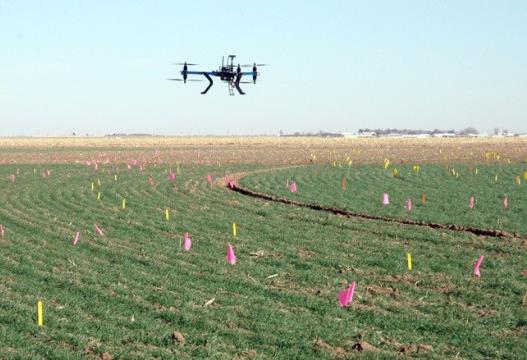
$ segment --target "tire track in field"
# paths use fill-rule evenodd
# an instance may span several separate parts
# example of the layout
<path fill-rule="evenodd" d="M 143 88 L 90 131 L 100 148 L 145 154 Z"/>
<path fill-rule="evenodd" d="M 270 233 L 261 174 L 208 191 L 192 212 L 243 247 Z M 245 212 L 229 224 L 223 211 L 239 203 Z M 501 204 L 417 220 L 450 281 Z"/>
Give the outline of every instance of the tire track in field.
<path fill-rule="evenodd" d="M 326 206 L 316 203 L 306 203 L 282 197 L 278 197 L 273 195 L 254 191 L 239 185 L 235 182 L 227 184 L 227 188 L 240 194 L 268 201 L 290 205 L 298 207 L 307 208 L 314 210 L 327 212 L 351 218 L 358 218 L 376 221 L 388 222 L 430 228 L 430 229 L 447 230 L 458 232 L 466 232 L 474 234 L 478 236 L 486 236 L 502 238 L 515 238 L 524 239 L 518 232 L 509 232 L 497 229 L 485 229 L 454 224 L 445 224 L 397 218 L 387 217 L 352 211 L 347 211 L 339 208 Z M 232 174 L 230 178 L 238 180 L 248 175 L 252 175 L 253 172 L 244 172 L 239 174 Z M 280 167 L 282 168 L 265 169 L 254 172 L 255 173 L 286 169 L 289 167 Z"/>

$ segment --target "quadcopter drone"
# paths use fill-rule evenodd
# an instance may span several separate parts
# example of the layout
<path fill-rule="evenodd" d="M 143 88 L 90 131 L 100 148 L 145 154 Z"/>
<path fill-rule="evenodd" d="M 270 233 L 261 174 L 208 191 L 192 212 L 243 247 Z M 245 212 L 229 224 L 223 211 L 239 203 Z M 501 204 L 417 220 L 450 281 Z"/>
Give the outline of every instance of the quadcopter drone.
<path fill-rule="evenodd" d="M 226 64 L 224 64 L 224 57 L 222 57 L 222 63 L 218 71 L 189 71 L 187 67 L 196 65 L 198 64 L 183 62 L 185 63 L 176 63 L 176 65 L 183 65 L 183 68 L 181 72 L 182 78 L 172 79 L 167 79 L 170 80 L 187 82 L 188 75 L 203 75 L 209 82 L 209 84 L 205 90 L 200 93 L 205 95 L 214 83 L 211 77 L 219 77 L 220 79 L 228 84 L 229 94 L 234 96 L 234 89 L 236 89 L 240 95 L 245 95 L 245 94 L 240 87 L 240 84 L 252 83 L 249 81 L 241 81 L 243 75 L 252 76 L 252 82 L 254 85 L 259 74 L 257 70 L 257 66 L 266 66 L 267 64 L 240 65 L 234 66 L 234 59 L 237 55 L 229 55 L 230 63 L 228 59 Z M 252 71 L 243 72 L 241 68 L 244 67 L 252 67 Z M 188 81 L 204 81 L 199 79 L 188 79 Z"/>

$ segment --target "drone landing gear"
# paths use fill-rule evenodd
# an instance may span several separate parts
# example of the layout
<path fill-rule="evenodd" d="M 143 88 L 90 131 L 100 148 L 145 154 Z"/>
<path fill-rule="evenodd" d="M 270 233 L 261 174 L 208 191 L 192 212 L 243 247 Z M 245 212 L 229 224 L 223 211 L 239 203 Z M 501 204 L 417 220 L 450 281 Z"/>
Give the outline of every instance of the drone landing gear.
<path fill-rule="evenodd" d="M 207 73 L 203 73 L 204 76 L 208 79 L 209 83 L 209 84 L 206 89 L 202 92 L 200 93 L 202 94 L 206 94 L 211 87 L 212 87 L 213 83 L 212 79 L 211 78 Z"/>
<path fill-rule="evenodd" d="M 239 85 L 239 83 L 236 83 L 235 86 L 240 95 L 245 95 L 245 94 L 242 90 Z"/>
<path fill-rule="evenodd" d="M 237 83 L 229 83 L 228 85 L 229 95 L 232 96 L 235 94 L 234 91 L 234 89 L 236 89 L 240 95 L 245 95 L 245 94 L 239 86 L 239 84 Z"/>
<path fill-rule="evenodd" d="M 240 95 L 245 95 L 245 94 L 240 87 L 241 86 L 239 86 L 242 75 L 243 74 L 238 74 L 235 82 L 235 86 Z"/>

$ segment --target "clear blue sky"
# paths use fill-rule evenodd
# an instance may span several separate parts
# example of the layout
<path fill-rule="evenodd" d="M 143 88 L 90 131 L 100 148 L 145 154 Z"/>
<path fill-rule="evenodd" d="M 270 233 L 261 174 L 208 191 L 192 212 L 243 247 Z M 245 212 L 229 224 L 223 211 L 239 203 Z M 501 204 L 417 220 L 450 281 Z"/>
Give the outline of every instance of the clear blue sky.
<path fill-rule="evenodd" d="M 527 1 L 235 1 L 58 1 L 0 0 L 0 136 L 19 135 L 48 135 L 125 133 L 186 134 L 256 134 L 299 131 L 355 131 L 360 128 L 386 128 L 460 129 L 470 125 L 487 132 L 497 127 L 527 133 Z M 264 62 L 272 65 L 261 69 L 261 82 L 243 87 L 248 95 L 229 97 L 226 84 L 216 82 L 207 95 L 199 95 L 206 83 L 185 84 L 165 80 L 177 76 L 180 68 L 170 63 L 187 60 L 202 64 L 198 69 L 209 70 L 217 68 L 222 55 L 235 53 L 241 63 Z"/>

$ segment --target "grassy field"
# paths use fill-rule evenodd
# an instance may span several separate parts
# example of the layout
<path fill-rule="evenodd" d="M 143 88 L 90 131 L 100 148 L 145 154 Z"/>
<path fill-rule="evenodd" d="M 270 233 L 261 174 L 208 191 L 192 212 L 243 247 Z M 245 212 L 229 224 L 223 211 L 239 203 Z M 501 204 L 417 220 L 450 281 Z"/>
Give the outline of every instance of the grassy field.
<path fill-rule="evenodd" d="M 240 184 L 257 191 L 297 200 L 307 203 L 315 203 L 352 211 L 394 218 L 417 220 L 446 224 L 456 224 L 487 229 L 498 229 L 527 236 L 527 224 L 524 220 L 527 216 L 527 164 L 495 165 L 467 165 L 459 164 L 446 166 L 425 164 L 416 168 L 412 165 L 385 166 L 381 165 L 349 166 L 311 165 L 245 177 Z M 298 191 L 292 194 L 287 185 L 294 181 L 297 185 Z M 382 205 L 383 192 L 389 195 L 390 204 L 386 206 Z M 408 211 L 406 204 L 407 199 L 412 199 L 412 210 Z M 473 209 L 468 208 L 472 195 L 476 203 Z M 503 201 L 507 197 L 508 207 L 504 208 Z"/>
<path fill-rule="evenodd" d="M 401 176 L 394 179 L 379 159 L 392 151 L 385 148 L 372 157 L 378 164 L 338 168 L 324 161 L 336 155 L 327 143 L 300 145 L 293 143 L 280 148 L 301 148 L 285 161 L 273 143 L 253 154 L 243 146 L 195 144 L 180 150 L 169 145 L 138 153 L 127 146 L 101 150 L 72 147 L 41 154 L 42 144 L 5 147 L 0 168 L 0 223 L 6 231 L 0 243 L 0 358 L 106 358 L 243 358 L 337 358 L 359 356 L 365 358 L 394 358 L 402 353 L 421 358 L 520 358 L 527 346 L 527 242 L 520 238 L 497 239 L 456 232 L 350 218 L 249 198 L 226 189 L 224 179 L 246 174 L 241 183 L 260 191 L 374 213 L 497 226 L 524 234 L 525 183 L 515 184 L 513 176 L 522 175 L 523 164 L 502 162 L 485 165 L 421 165 L 420 174 L 412 173 L 410 165 L 396 164 Z M 358 282 L 352 304 L 346 308 L 338 307 L 338 295 L 352 280 Z M 462 144 L 438 144 L 429 151 L 404 158 L 409 164 L 447 147 L 464 149 Z M 255 173 L 290 163 L 306 163 L 313 153 L 317 158 L 314 164 L 293 169 Z M 365 154 L 359 143 L 339 144 L 339 157 L 349 154 Z M 475 151 L 469 143 L 460 157 L 484 158 L 487 145 Z M 238 262 L 233 267 L 224 260 L 228 242 L 234 246 Z M 479 280 L 472 275 L 472 263 L 481 255 L 485 256 Z M 44 327 L 36 326 L 36 301 L 44 303 Z M 180 248 L 184 232 L 189 232 L 193 245 L 189 253 Z M 405 197 L 415 197 L 415 210 L 409 215 L 403 207 Z M 287 179 L 296 179 L 299 191 L 293 195 L 284 187 Z M 382 209 L 379 199 L 383 191 L 390 192 L 392 204 Z M 472 191 L 478 200 L 474 212 L 468 213 L 468 196 Z M 502 193 L 510 198 L 508 213 L 500 206 Z M 519 142 L 512 147 L 517 158 L 526 158 Z M 423 190 L 430 200 L 422 209 L 418 203 Z M 413 271 L 407 270 L 406 253 L 413 255 Z M 412 147 L 399 146 L 400 154 L 411 154 Z M 104 229 L 104 237 L 95 234 L 94 223 Z M 348 177 L 347 190 L 341 191 L 341 177 Z M 81 232 L 78 245 L 71 245 L 77 230 Z M 168 180 L 168 171 L 177 172 L 176 181 Z M 237 223 L 237 237 L 232 236 L 232 222 Z M 98 160 L 97 170 L 84 162 Z M 137 164 L 125 165 L 132 158 L 141 159 Z M 451 168 L 459 172 L 459 177 L 448 175 Z M 500 170 L 497 184 L 492 176 Z M 214 179 L 212 186 L 207 180 L 209 173 Z"/>

